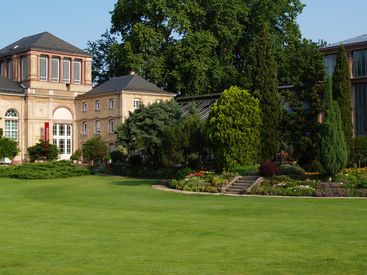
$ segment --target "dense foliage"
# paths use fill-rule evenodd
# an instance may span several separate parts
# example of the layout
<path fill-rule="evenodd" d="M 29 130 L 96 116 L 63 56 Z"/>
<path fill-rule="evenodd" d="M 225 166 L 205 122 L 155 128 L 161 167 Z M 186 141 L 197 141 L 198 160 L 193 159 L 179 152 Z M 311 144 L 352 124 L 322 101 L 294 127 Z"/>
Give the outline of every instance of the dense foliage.
<path fill-rule="evenodd" d="M 86 143 L 82 145 L 83 158 L 84 160 L 93 162 L 94 165 L 105 162 L 109 157 L 108 148 L 107 144 L 106 143 L 102 138 L 102 137 L 98 135 L 86 141 Z"/>
<path fill-rule="evenodd" d="M 179 107 L 175 101 L 168 102 L 157 102 L 148 106 L 141 105 L 138 109 L 131 113 L 122 125 L 120 125 L 117 131 L 117 135 L 118 143 L 128 149 L 128 154 L 133 155 L 136 151 L 143 156 L 146 162 L 152 165 L 156 165 L 161 163 L 160 159 L 162 140 L 165 132 L 168 128 L 177 124 L 181 118 L 181 113 Z"/>
<path fill-rule="evenodd" d="M 261 156 L 262 160 L 272 160 L 279 151 L 280 148 L 281 138 L 280 124 L 281 120 L 281 105 L 280 96 L 278 91 L 277 66 L 275 59 L 271 36 L 270 37 L 268 26 L 265 24 L 260 34 L 256 39 L 255 44 L 254 59 L 252 71 L 252 94 L 259 99 L 262 119 L 261 138 Z"/>
<path fill-rule="evenodd" d="M 322 126 L 321 145 L 321 160 L 324 168 L 329 175 L 333 175 L 337 174 L 340 170 L 346 166 L 347 162 L 347 150 L 346 145 L 344 139 L 344 134 L 342 130 L 342 126 L 340 114 L 340 110 L 338 104 L 332 99 L 332 95 L 331 80 L 327 78 L 325 93 L 325 117 L 324 122 Z"/>
<path fill-rule="evenodd" d="M 342 127 L 347 148 L 349 157 L 351 151 L 353 134 L 352 111 L 352 90 L 350 77 L 349 62 L 347 54 L 345 48 L 341 46 L 338 53 L 335 67 L 332 79 L 333 87 L 332 85 L 333 97 L 334 99 L 339 105 L 341 115 Z"/>
<path fill-rule="evenodd" d="M 324 69 L 323 56 L 319 49 L 320 45 L 304 39 L 302 42 L 297 44 L 295 53 L 291 54 L 290 58 L 293 64 L 289 69 L 293 74 L 295 85 L 292 89 L 282 89 L 281 92 L 285 108 L 283 112 L 281 127 L 283 134 L 283 141 L 284 149 L 292 148 L 291 152 L 288 152 L 290 158 L 297 161 L 302 165 L 309 165 L 320 158 L 319 154 L 321 130 L 321 125 L 319 119 L 320 114 L 323 112 L 324 76 Z"/>
<path fill-rule="evenodd" d="M 113 76 L 127 75 L 131 69 L 163 88 L 186 95 L 202 94 L 222 91 L 232 85 L 244 87 L 250 86 L 251 78 L 251 53 L 254 49 L 254 41 L 264 24 L 269 24 L 269 31 L 274 37 L 275 58 L 280 65 L 279 72 L 279 79 L 281 83 L 295 81 L 289 68 L 292 62 L 287 56 L 295 50 L 294 46 L 300 41 L 301 36 L 296 20 L 298 14 L 302 11 L 303 5 L 300 0 L 277 1 L 265 0 L 258 1 L 233 0 L 226 2 L 219 0 L 208 1 L 190 0 L 179 1 L 157 0 L 142 2 L 121 0 L 117 2 L 112 13 L 112 23 L 111 30 L 102 35 L 101 39 L 94 42 L 89 42 L 88 50 L 93 56 L 93 80 L 99 83 Z"/>
<path fill-rule="evenodd" d="M 216 102 L 211 108 L 208 120 L 208 129 L 209 137 L 213 145 L 216 160 L 221 168 L 230 168 L 239 165 L 244 165 L 257 163 L 260 152 L 260 139 L 261 119 L 259 101 L 249 94 L 251 93 L 237 87 L 233 87 L 224 91 Z"/>
<path fill-rule="evenodd" d="M 31 162 L 38 160 L 44 161 L 48 161 L 57 160 L 59 155 L 59 151 L 56 145 L 52 144 L 51 144 L 47 141 L 40 140 L 37 144 L 28 148 L 29 157 Z"/>
<path fill-rule="evenodd" d="M 180 123 L 166 129 L 164 133 L 162 143 L 165 145 L 161 147 L 162 164 L 169 166 L 180 164 L 184 165 L 188 165 L 195 168 L 203 158 L 207 149 L 205 145 L 206 143 L 205 123 L 194 109 L 193 111 L 181 119 Z"/>
<path fill-rule="evenodd" d="M 11 159 L 11 160 L 17 155 L 19 151 L 18 149 L 17 142 L 11 139 L 3 137 L 2 138 L 0 134 L 0 159 L 7 158 Z"/>
<path fill-rule="evenodd" d="M 7 177 L 23 179 L 52 179 L 59 178 L 72 177 L 86 175 L 91 174 L 91 172 L 88 168 L 76 165 L 73 164 L 67 161 L 52 161 L 54 162 L 34 163 L 28 163 L 17 166 L 3 167 L 0 166 L 0 177 Z"/>

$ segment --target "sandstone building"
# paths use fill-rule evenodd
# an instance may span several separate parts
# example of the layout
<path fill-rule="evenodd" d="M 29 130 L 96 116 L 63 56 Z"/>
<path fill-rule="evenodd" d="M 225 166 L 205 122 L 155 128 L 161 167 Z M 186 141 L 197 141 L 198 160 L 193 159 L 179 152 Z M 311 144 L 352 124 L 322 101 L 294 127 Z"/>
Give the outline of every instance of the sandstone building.
<path fill-rule="evenodd" d="M 162 100 L 169 100 L 176 95 L 160 89 L 137 75 L 131 75 L 112 79 L 92 89 L 91 69 L 92 60 L 89 54 L 47 32 L 38 34 L 23 38 L 0 50 L 0 126 L 3 130 L 4 136 L 17 140 L 20 152 L 15 161 L 27 161 L 27 148 L 35 144 L 41 139 L 46 139 L 58 146 L 61 159 L 69 159 L 72 153 L 77 149 L 89 138 L 95 134 L 99 134 L 109 143 L 110 151 L 114 149 L 116 140 L 115 129 L 139 104 L 147 104 Z"/>

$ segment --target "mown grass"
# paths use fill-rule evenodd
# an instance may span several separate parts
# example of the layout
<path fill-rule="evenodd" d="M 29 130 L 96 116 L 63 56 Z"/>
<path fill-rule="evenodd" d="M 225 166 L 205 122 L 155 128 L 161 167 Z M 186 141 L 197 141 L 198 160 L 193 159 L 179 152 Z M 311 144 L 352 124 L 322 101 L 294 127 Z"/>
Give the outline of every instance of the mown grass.
<path fill-rule="evenodd" d="M 152 180 L 140 180 L 124 178 L 95 176 L 85 176 L 75 178 L 51 180 L 34 180 L 0 179 L 0 274 L 254 274 L 274 273 L 287 274 L 363 274 L 367 268 L 367 218 L 367 200 L 265 198 L 187 195 L 159 191 L 151 189 Z"/>

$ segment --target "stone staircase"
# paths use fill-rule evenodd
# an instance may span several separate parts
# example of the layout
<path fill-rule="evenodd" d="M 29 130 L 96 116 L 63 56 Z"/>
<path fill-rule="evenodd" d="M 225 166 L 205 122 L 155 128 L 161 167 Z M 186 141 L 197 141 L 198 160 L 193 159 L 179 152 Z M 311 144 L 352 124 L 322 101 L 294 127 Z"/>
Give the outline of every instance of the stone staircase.
<path fill-rule="evenodd" d="M 253 187 L 263 182 L 263 178 L 258 176 L 237 176 L 230 181 L 228 185 L 224 187 L 222 191 L 223 193 L 232 194 L 245 194 L 249 192 Z"/>

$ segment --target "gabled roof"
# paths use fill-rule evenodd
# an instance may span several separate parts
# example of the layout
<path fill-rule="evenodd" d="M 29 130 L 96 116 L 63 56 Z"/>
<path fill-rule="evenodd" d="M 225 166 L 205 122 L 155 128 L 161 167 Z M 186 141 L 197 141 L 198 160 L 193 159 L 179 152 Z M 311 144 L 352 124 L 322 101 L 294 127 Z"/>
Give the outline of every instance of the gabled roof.
<path fill-rule="evenodd" d="M 355 45 L 367 43 L 367 34 L 363 34 L 365 35 L 362 35 L 352 38 L 342 41 L 334 43 L 330 45 L 328 45 L 322 48 L 325 49 L 334 48 L 338 47 L 342 45 L 347 46 Z"/>
<path fill-rule="evenodd" d="M 152 83 L 135 74 L 136 75 L 130 75 L 118 77 L 113 78 L 97 86 L 90 91 L 82 95 L 83 96 L 101 95 L 105 93 L 117 92 L 128 91 L 136 91 L 149 93 L 160 94 L 170 95 L 174 96 L 175 94 L 166 91 L 161 89 Z"/>
<path fill-rule="evenodd" d="M 25 91 L 24 90 L 18 83 L 12 80 L 10 80 L 0 75 L 0 93 L 3 92 L 15 94 L 24 94 Z"/>
<path fill-rule="evenodd" d="M 60 52 L 65 53 L 69 53 L 84 56 L 90 56 L 89 54 L 82 50 L 53 35 L 47 32 L 43 32 L 32 36 L 25 37 L 11 44 L 0 50 L 0 57 L 8 56 L 19 53 L 31 50 L 46 50 Z"/>

